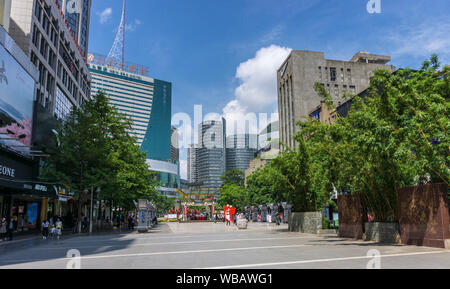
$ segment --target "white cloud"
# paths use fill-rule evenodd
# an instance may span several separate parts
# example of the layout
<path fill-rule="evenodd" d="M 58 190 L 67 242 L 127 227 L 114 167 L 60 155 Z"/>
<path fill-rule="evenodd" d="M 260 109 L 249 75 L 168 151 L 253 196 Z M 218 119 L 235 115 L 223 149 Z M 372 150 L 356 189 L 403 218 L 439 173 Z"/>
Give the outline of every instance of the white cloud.
<path fill-rule="evenodd" d="M 102 24 L 106 23 L 111 17 L 112 15 L 112 8 L 107 8 L 101 12 L 99 12 L 95 13 L 99 16 L 99 22 Z"/>
<path fill-rule="evenodd" d="M 254 118 L 258 118 L 258 114 L 266 112 L 269 113 L 276 111 L 277 103 L 277 71 L 283 62 L 288 56 L 292 49 L 276 45 L 272 45 L 261 49 L 256 52 L 255 57 L 240 64 L 237 69 L 235 77 L 239 80 L 240 84 L 235 90 L 235 99 L 229 102 L 223 109 L 223 114 L 227 121 L 227 133 L 230 134 L 236 133 L 233 130 L 233 124 L 238 122 L 238 133 L 243 133 L 242 129 L 245 129 L 245 122 L 247 119 L 248 130 L 252 133 L 258 133 L 258 122 L 255 123 Z"/>
<path fill-rule="evenodd" d="M 450 21 L 448 20 L 439 21 L 435 19 L 431 22 L 428 22 L 416 27 L 405 26 L 400 28 L 394 32 L 390 33 L 387 37 L 391 47 L 395 47 L 391 54 L 394 56 L 408 56 L 419 57 L 424 59 L 430 56 L 431 54 L 436 53 L 443 59 L 449 60 L 450 48 L 450 39 L 449 35 L 450 31 Z"/>
<path fill-rule="evenodd" d="M 135 19 L 134 23 L 128 24 L 125 25 L 125 30 L 130 32 L 134 32 L 137 28 L 138 26 L 142 24 L 142 21 L 141 21 L 137 19 Z"/>

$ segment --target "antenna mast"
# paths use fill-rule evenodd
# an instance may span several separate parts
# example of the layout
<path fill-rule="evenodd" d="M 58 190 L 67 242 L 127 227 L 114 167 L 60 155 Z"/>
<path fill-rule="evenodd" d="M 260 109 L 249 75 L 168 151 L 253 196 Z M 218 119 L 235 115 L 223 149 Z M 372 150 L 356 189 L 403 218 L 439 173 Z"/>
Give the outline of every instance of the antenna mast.
<path fill-rule="evenodd" d="M 125 61 L 124 57 L 125 51 L 125 22 L 126 0 L 123 0 L 123 8 L 120 26 L 119 26 L 114 43 L 107 57 L 107 64 L 113 66 L 113 67 L 117 67 L 120 62 L 120 67 L 123 71 L 125 67 Z"/>

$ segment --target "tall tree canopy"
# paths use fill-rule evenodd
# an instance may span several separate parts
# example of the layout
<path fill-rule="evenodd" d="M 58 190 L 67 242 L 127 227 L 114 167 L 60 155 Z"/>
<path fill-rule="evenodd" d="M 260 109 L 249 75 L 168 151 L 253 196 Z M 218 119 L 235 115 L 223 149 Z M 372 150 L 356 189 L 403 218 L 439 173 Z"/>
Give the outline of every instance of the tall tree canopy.
<path fill-rule="evenodd" d="M 77 194 L 80 206 L 90 199 L 90 192 L 92 188 L 101 188 L 100 199 L 109 201 L 115 205 L 128 209 L 134 208 L 133 200 L 141 198 L 151 200 L 158 199 L 156 190 L 155 173 L 151 172 L 146 162 L 145 153 L 141 152 L 135 137 L 130 134 L 131 128 L 131 121 L 117 112 L 116 108 L 108 104 L 108 100 L 105 94 L 101 92 L 91 100 L 85 102 L 82 107 L 74 109 L 57 130 L 59 137 L 59 144 L 48 149 L 49 156 L 42 175 L 44 179 L 61 184 Z M 82 211 L 78 209 L 80 218 Z"/>

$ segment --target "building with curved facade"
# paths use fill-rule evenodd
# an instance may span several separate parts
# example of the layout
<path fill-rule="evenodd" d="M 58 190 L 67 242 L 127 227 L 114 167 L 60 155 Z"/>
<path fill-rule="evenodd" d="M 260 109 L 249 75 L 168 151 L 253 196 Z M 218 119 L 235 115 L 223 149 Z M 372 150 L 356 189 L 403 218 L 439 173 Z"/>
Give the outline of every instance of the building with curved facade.
<path fill-rule="evenodd" d="M 226 121 L 222 118 L 221 122 L 213 120 L 204 122 L 199 125 L 199 146 L 196 150 L 198 181 L 203 188 L 219 188 L 222 184 L 221 178 L 225 172 L 226 166 Z"/>
<path fill-rule="evenodd" d="M 155 79 L 147 76 L 137 70 L 133 73 L 107 64 L 107 60 L 99 55 L 89 54 L 88 58 L 90 71 L 92 76 L 92 97 L 100 91 L 104 91 L 109 99 L 110 104 L 116 107 L 119 112 L 132 120 L 132 133 L 137 139 L 137 143 L 146 154 L 147 158 L 147 163 L 152 171 L 158 172 L 157 179 L 162 185 L 158 190 L 163 194 L 170 196 L 178 196 L 174 189 L 179 187 L 180 183 L 179 172 L 179 162 L 176 158 L 177 154 L 176 147 L 177 139 L 171 124 L 171 99 L 172 83 Z"/>

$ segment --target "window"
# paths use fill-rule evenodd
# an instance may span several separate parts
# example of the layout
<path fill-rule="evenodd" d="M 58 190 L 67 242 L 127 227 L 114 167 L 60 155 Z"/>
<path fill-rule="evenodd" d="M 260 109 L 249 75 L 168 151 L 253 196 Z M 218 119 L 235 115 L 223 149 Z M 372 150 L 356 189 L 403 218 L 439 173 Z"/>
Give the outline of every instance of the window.
<path fill-rule="evenodd" d="M 67 118 L 67 116 L 71 113 L 73 106 L 71 102 L 67 97 L 59 88 L 60 87 L 56 87 L 55 109 L 54 113 L 56 118 L 63 120 Z"/>
<path fill-rule="evenodd" d="M 336 73 L 336 68 L 332 67 L 330 69 L 330 80 L 332 81 L 336 81 L 336 76 L 337 78 Z"/>
<path fill-rule="evenodd" d="M 38 20 L 40 22 L 42 11 L 42 9 L 38 1 L 36 1 L 35 8 L 35 16 Z"/>
<path fill-rule="evenodd" d="M 348 82 L 350 82 L 351 84 L 352 80 L 351 69 L 347 69 L 347 76 Z"/>

